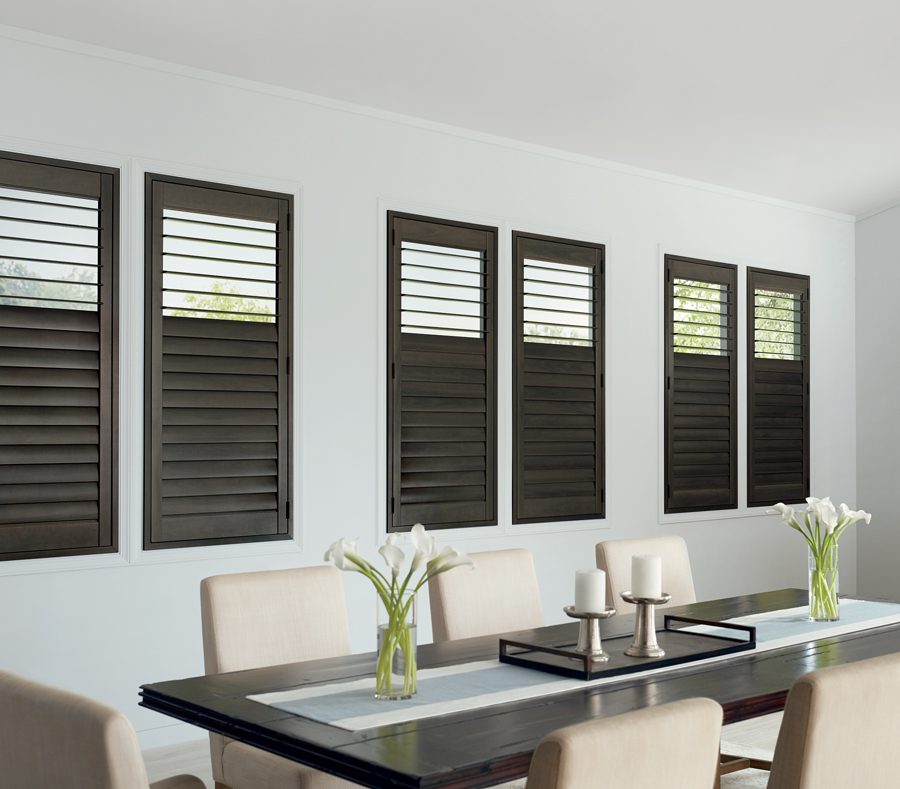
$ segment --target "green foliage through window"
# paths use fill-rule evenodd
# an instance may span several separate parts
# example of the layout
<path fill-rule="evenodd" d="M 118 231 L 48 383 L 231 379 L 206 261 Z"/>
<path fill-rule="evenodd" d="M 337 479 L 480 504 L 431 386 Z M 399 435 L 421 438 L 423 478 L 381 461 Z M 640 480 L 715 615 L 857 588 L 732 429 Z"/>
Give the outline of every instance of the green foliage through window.
<path fill-rule="evenodd" d="M 96 269 L 89 267 L 73 268 L 69 274 L 60 275 L 60 281 L 48 281 L 40 271 L 24 262 L 6 258 L 0 258 L 0 305 L 12 306 L 45 307 L 64 309 L 97 310 L 97 298 Z"/>
<path fill-rule="evenodd" d="M 724 355 L 728 353 L 727 343 L 729 314 L 728 291 L 726 285 L 693 280 L 674 278 L 673 283 L 673 343 L 675 352 L 714 355 Z"/>
<path fill-rule="evenodd" d="M 790 359 L 799 359 L 802 353 L 801 346 L 801 300 L 797 294 L 757 289 L 754 293 L 754 353 L 757 358 Z"/>

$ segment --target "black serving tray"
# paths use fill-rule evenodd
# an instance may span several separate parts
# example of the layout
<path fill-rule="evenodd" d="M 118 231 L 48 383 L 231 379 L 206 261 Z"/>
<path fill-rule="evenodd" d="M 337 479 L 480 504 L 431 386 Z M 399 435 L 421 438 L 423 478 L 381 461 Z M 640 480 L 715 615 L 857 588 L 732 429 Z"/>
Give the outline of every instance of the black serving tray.
<path fill-rule="evenodd" d="M 625 654 L 633 639 L 632 634 L 602 638 L 602 648 L 609 656 L 608 661 L 598 662 L 589 655 L 575 652 L 575 642 L 570 640 L 548 644 L 533 644 L 501 638 L 499 644 L 499 662 L 530 668 L 577 679 L 590 680 L 627 674 L 693 662 L 713 657 L 753 650 L 756 646 L 756 628 L 751 626 L 697 619 L 673 615 L 665 615 L 663 628 L 656 631 L 659 645 L 666 653 L 663 657 L 632 657 Z M 701 625 L 734 632 L 735 637 L 697 633 L 677 627 L 676 623 L 691 626 Z"/>

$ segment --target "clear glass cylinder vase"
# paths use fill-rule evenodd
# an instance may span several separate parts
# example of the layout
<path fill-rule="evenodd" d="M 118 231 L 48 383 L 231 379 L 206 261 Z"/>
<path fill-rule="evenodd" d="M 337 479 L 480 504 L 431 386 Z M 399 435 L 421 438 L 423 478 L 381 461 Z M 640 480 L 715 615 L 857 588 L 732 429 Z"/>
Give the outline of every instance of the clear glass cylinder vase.
<path fill-rule="evenodd" d="M 836 621 L 840 619 L 839 595 L 839 576 L 838 547 L 835 543 L 817 552 L 809 551 L 808 567 L 809 575 L 809 618 L 813 621 Z"/>
<path fill-rule="evenodd" d="M 377 645 L 375 698 L 387 700 L 410 699 L 417 691 L 417 653 L 416 594 L 406 593 L 388 607 L 379 596 L 377 604 Z"/>

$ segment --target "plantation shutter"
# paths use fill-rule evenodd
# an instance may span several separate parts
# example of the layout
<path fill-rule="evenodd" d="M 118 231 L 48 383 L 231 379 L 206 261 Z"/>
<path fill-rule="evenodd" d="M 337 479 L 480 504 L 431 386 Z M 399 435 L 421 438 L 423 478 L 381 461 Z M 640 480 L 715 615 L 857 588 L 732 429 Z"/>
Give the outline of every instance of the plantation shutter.
<path fill-rule="evenodd" d="M 147 295 L 145 473 L 145 549 L 282 539 L 290 537 L 290 298 L 291 264 L 290 196 L 151 175 L 147 175 Z"/>
<path fill-rule="evenodd" d="M 751 346 L 748 361 L 748 506 L 769 506 L 777 502 L 794 503 L 803 501 L 809 494 L 809 345 L 809 277 L 751 268 L 748 272 L 748 321 Z"/>
<path fill-rule="evenodd" d="M 666 256 L 665 311 L 666 388 L 665 430 L 665 513 L 733 508 L 737 507 L 737 418 L 735 310 L 736 266 L 673 256 Z"/>
<path fill-rule="evenodd" d="M 115 551 L 117 546 L 116 489 L 116 291 L 118 170 L 0 153 L 0 559 L 18 559 Z"/>
<path fill-rule="evenodd" d="M 496 306 L 495 299 L 497 231 L 491 228 L 389 213 L 389 309 L 388 520 L 391 530 L 403 531 L 420 521 L 431 529 L 496 524 Z"/>
<path fill-rule="evenodd" d="M 514 286 L 514 479 L 513 522 L 519 523 L 604 517 L 604 471 L 603 324 L 602 319 L 604 247 L 580 242 L 513 233 Z"/>

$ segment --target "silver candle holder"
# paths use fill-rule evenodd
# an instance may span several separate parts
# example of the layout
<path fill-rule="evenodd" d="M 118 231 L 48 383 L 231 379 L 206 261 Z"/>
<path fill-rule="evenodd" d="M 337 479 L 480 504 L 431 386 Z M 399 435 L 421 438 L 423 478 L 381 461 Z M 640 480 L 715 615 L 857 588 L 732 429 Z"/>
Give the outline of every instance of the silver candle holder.
<path fill-rule="evenodd" d="M 623 600 L 636 606 L 635 619 L 635 627 L 633 643 L 625 651 L 626 655 L 634 657 L 663 657 L 666 653 L 658 644 L 656 635 L 655 620 L 655 606 L 667 603 L 671 600 L 671 594 L 663 593 L 658 597 L 636 597 L 629 591 L 620 593 Z"/>
<path fill-rule="evenodd" d="M 574 651 L 580 654 L 589 654 L 594 662 L 605 662 L 609 660 L 609 655 L 602 648 L 601 637 L 599 623 L 600 619 L 607 619 L 615 615 L 617 609 L 609 607 L 602 612 L 584 612 L 576 611 L 574 606 L 566 606 L 563 611 L 570 617 L 579 620 L 579 631 L 577 643 Z"/>

